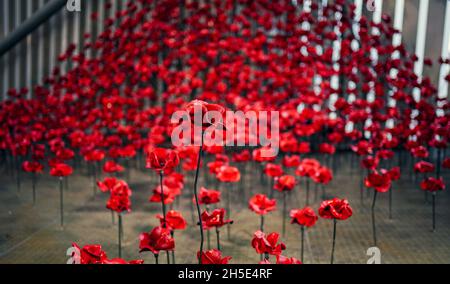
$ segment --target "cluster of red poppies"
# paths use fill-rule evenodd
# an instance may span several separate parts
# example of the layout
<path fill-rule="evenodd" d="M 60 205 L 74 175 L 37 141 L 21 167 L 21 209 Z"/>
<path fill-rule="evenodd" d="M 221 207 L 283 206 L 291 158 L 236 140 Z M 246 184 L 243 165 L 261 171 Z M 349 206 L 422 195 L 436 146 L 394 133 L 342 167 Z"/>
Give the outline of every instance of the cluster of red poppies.
<path fill-rule="evenodd" d="M 96 38 L 86 37 L 87 43 L 79 53 L 73 44 L 59 59 L 70 63 L 71 69 L 63 74 L 57 67 L 44 83 L 32 89 L 9 90 L 8 99 L 0 103 L 0 148 L 7 171 L 16 168 L 17 185 L 20 190 L 20 167 L 33 175 L 33 197 L 37 175 L 49 167 L 51 176 L 59 177 L 61 190 L 61 218 L 63 214 L 63 181 L 75 171 L 88 166 L 94 187 L 110 193 L 107 208 L 118 213 L 130 211 L 131 190 L 125 181 L 114 176 L 130 168 L 130 159 L 139 164 L 142 156 L 146 156 L 146 166 L 158 173 L 160 181 L 149 200 L 162 205 L 161 225 L 140 236 L 140 251 L 151 251 L 156 257 L 163 251 L 174 251 L 174 231 L 183 229 L 187 226 L 180 212 L 165 208 L 181 196 L 187 172 L 195 171 L 193 191 L 201 240 L 198 258 L 200 263 L 227 263 L 230 258 L 221 256 L 218 228 L 231 225 L 231 209 L 229 196 L 225 208 L 208 208 L 222 199 L 219 191 L 202 188 L 198 191 L 199 169 L 203 167 L 203 154 L 207 154 L 209 172 L 221 182 L 239 186 L 243 165 L 252 164 L 271 180 L 268 195 L 258 194 L 250 199 L 249 208 L 261 216 L 261 230 L 256 232 L 252 244 L 259 254 L 277 255 L 277 263 L 298 263 L 297 259 L 281 256 L 284 245 L 278 242 L 278 233 L 264 235 L 264 215 L 275 209 L 274 189 L 285 196 L 301 181 L 306 183 L 306 205 L 309 205 L 309 180 L 322 187 L 330 182 L 337 171 L 335 155 L 338 150 L 352 149 L 361 159 L 361 191 L 365 186 L 385 193 L 400 176 L 400 166 L 406 166 L 405 151 L 410 154 L 411 168 L 425 176 L 419 187 L 434 194 L 445 188 L 440 167 L 450 168 L 450 158 L 444 157 L 450 135 L 449 102 L 439 97 L 429 78 L 419 78 L 412 69 L 418 58 L 402 45 L 392 46 L 392 38 L 398 31 L 392 27 L 390 15 L 383 15 L 381 23 L 374 23 L 363 15 L 358 23 L 354 21 L 355 6 L 344 0 L 331 1 L 324 7 L 313 1 L 310 10 L 302 10 L 303 1 L 235 0 L 218 1 L 140 0 L 129 1 L 125 8 L 106 20 L 103 32 Z M 266 157 L 258 147 L 226 151 L 222 145 L 168 147 L 174 125 L 170 118 L 175 111 L 183 109 L 193 116 L 197 106 L 204 112 L 212 110 L 222 113 L 227 109 L 243 111 L 280 111 L 280 157 Z M 334 199 L 323 203 L 319 210 L 321 217 L 343 220 L 351 216 L 352 212 L 346 200 Z M 292 221 L 304 227 L 311 227 L 317 218 L 311 208 L 291 211 Z M 82 248 L 82 263 L 108 263 L 106 257 L 99 247 Z M 203 251 L 203 230 L 216 229 L 218 246 L 216 250 Z M 97 176 L 99 169 L 112 176 L 99 183 Z M 340 41 L 339 60 L 332 54 L 336 41 Z M 249 139 L 249 130 L 237 134 L 235 139 Z M 420 99 L 413 99 L 412 90 L 420 90 Z M 215 123 L 207 120 L 199 125 L 202 129 Z M 450 64 L 450 58 L 440 58 L 439 64 Z M 306 156 L 320 154 L 322 162 Z M 369 55 L 374 49 L 378 55 L 376 61 Z M 87 57 L 86 50 L 93 50 L 95 56 Z M 397 155 L 399 167 L 391 165 Z M 295 168 L 295 175 L 284 174 Z M 432 65 L 432 60 L 425 60 L 425 65 Z M 338 77 L 339 85 L 330 83 Z M 30 91 L 33 99 L 25 99 Z M 119 224 L 119 244 L 122 229 Z M 283 216 L 288 215 L 284 204 Z M 103 9 L 111 9 L 109 2 Z M 199 205 L 206 205 L 203 213 Z M 435 177 L 426 175 L 435 171 Z M 352 25 L 360 26 L 356 32 Z"/>

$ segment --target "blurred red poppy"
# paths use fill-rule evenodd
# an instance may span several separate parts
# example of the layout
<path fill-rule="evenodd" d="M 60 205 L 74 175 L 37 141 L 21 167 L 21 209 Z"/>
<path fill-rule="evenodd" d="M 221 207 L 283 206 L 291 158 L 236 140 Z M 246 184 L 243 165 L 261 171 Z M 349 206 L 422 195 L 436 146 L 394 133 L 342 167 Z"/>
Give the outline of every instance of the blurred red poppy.
<path fill-rule="evenodd" d="M 380 172 L 376 171 L 373 172 L 368 175 L 365 179 L 365 186 L 370 188 L 374 188 L 376 191 L 381 192 L 388 192 L 391 186 L 391 179 L 389 174 L 386 170 L 382 169 Z"/>
<path fill-rule="evenodd" d="M 208 211 L 204 211 L 201 215 L 202 222 L 204 229 L 209 229 L 215 227 L 221 227 L 226 224 L 233 223 L 233 221 L 228 219 L 224 219 L 226 214 L 226 213 L 225 209 L 221 208 L 213 210 L 210 214 Z"/>
<path fill-rule="evenodd" d="M 44 167 L 43 166 L 43 165 L 36 161 L 26 161 L 22 163 L 22 168 L 25 172 L 34 173 L 42 173 Z"/>
<path fill-rule="evenodd" d="M 429 177 L 425 179 L 420 183 L 420 185 L 421 189 L 425 191 L 436 192 L 436 191 L 440 191 L 445 189 L 445 185 L 443 179 L 441 178 L 438 179 L 433 177 Z"/>
<path fill-rule="evenodd" d="M 147 154 L 147 160 L 146 167 L 154 170 L 158 172 L 164 171 L 167 174 L 173 171 L 174 168 L 179 164 L 179 160 L 178 155 L 175 151 L 168 149 L 160 148 L 156 148 Z"/>
<path fill-rule="evenodd" d="M 267 176 L 272 177 L 279 177 L 283 175 L 283 170 L 281 166 L 276 164 L 270 163 L 266 164 L 266 165 L 264 169 L 264 172 Z"/>
<path fill-rule="evenodd" d="M 414 171 L 421 173 L 427 173 L 432 172 L 435 170 L 435 166 L 431 163 L 424 161 L 418 161 L 414 166 Z"/>
<path fill-rule="evenodd" d="M 285 175 L 275 179 L 274 189 L 281 192 L 285 191 L 289 191 L 293 190 L 296 184 L 296 181 L 294 176 L 289 175 Z"/>
<path fill-rule="evenodd" d="M 169 229 L 170 230 L 183 230 L 186 228 L 186 224 L 187 224 L 180 211 L 171 210 L 166 213 L 165 221 L 166 219 L 166 226 L 164 226 L 164 217 L 159 214 L 155 216 L 160 220 L 161 226 L 161 227 L 165 227 Z"/>
<path fill-rule="evenodd" d="M 276 209 L 276 200 L 274 199 L 269 199 L 266 195 L 262 194 L 256 194 L 256 195 L 252 197 L 249 201 L 249 208 L 254 212 L 259 215 L 264 215 Z"/>
<path fill-rule="evenodd" d="M 120 165 L 113 161 L 106 161 L 103 167 L 103 171 L 106 173 L 115 173 L 124 171 L 124 168 Z"/>
<path fill-rule="evenodd" d="M 214 249 L 212 250 L 204 251 L 201 256 L 201 262 L 203 264 L 207 264 L 205 265 L 211 264 L 215 265 L 214 264 L 218 265 L 223 264 L 228 264 L 229 260 L 231 260 L 231 256 L 222 257 L 222 255 L 221 251 Z M 199 258 L 200 256 L 200 252 L 197 253 L 197 258 Z"/>
<path fill-rule="evenodd" d="M 219 181 L 224 182 L 237 182 L 240 180 L 241 176 L 239 170 L 235 167 L 227 166 L 223 166 L 219 168 L 219 169 L 216 176 Z"/>
<path fill-rule="evenodd" d="M 282 242 L 278 243 L 279 239 L 279 234 L 275 232 L 271 233 L 270 234 L 266 236 L 266 234 L 258 230 L 254 234 L 253 238 L 251 242 L 252 246 L 256 251 L 259 254 L 261 254 L 280 255 L 286 248 L 285 244 Z"/>
<path fill-rule="evenodd" d="M 53 167 L 52 167 L 50 171 L 50 175 L 58 177 L 65 177 L 70 175 L 74 172 L 73 171 L 72 167 L 68 165 L 63 163 L 58 163 L 60 164 L 57 164 Z"/>
<path fill-rule="evenodd" d="M 213 204 L 220 202 L 221 193 L 220 191 L 212 190 L 207 189 L 203 187 L 201 187 L 199 194 L 199 203 L 208 205 Z"/>

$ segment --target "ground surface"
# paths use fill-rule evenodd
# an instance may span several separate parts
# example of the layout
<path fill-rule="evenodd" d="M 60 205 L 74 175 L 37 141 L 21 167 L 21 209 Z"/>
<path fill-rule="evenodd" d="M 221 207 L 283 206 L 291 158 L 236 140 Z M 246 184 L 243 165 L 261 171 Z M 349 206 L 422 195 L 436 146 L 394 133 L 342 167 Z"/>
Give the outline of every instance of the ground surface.
<path fill-rule="evenodd" d="M 108 195 L 100 193 L 93 199 L 92 179 L 78 170 L 70 180 L 70 188 L 65 191 L 65 226 L 62 230 L 59 224 L 59 193 L 57 180 L 46 175 L 39 179 L 37 204 L 32 206 L 31 179 L 22 173 L 20 193 L 18 192 L 14 176 L 3 169 L 0 176 L 0 263 L 63 263 L 67 261 L 66 251 L 73 241 L 82 244 L 101 244 L 110 258 L 117 257 L 117 225 L 112 224 L 110 212 L 104 208 Z M 431 232 L 431 204 L 425 202 L 424 195 L 404 169 L 402 179 L 394 184 L 393 207 L 393 220 L 388 219 L 388 194 L 378 194 L 376 215 L 378 235 L 382 263 L 450 263 L 450 195 L 448 190 L 437 194 L 437 232 Z M 349 160 L 343 153 L 337 161 L 337 176 L 326 189 L 328 197 L 335 196 L 348 198 L 355 214 L 349 219 L 338 223 L 335 263 L 367 263 L 366 251 L 372 244 L 370 213 L 371 195 L 365 192 L 364 205 L 360 204 L 359 177 L 355 170 L 351 170 Z M 232 263 L 256 263 L 260 259 L 250 244 L 253 232 L 259 228 L 259 217 L 247 209 L 247 201 L 251 194 L 258 192 L 266 193 L 268 185 L 261 184 L 259 174 L 248 167 L 242 184 L 232 188 L 232 218 L 235 222 L 231 229 L 231 239 L 227 240 L 225 228 L 222 233 L 223 254 L 233 256 Z M 138 237 L 140 232 L 148 231 L 158 223 L 154 215 L 160 212 L 160 204 L 151 204 L 147 200 L 157 180 L 153 173 L 136 169 L 131 172 L 130 186 L 133 190 L 132 203 L 132 212 L 124 216 L 124 233 L 123 256 L 127 259 L 143 258 L 147 263 L 154 263 L 154 257 L 148 253 L 138 254 Z M 305 246 L 305 263 L 329 263 L 333 221 L 320 219 L 316 226 L 307 231 Z M 188 179 L 185 189 L 185 195 L 179 207 L 190 225 L 188 229 L 175 234 L 177 263 L 194 263 L 199 241 L 198 231 L 192 224 L 188 194 L 193 180 Z M 287 223 L 287 233 L 283 239 L 288 249 L 283 255 L 299 257 L 299 227 Z M 282 207 L 282 197 L 276 194 L 279 204 L 279 211 L 270 213 L 266 218 L 266 232 L 281 231 L 282 224 L 280 212 Z M 288 209 L 303 207 L 305 202 L 305 185 L 301 183 L 288 199 Z M 315 210 L 319 207 L 321 194 L 316 197 L 312 186 L 311 193 L 312 205 Z M 205 178 L 203 174 L 199 185 L 207 184 L 210 188 L 216 185 L 212 177 Z M 211 246 L 215 245 L 215 237 L 211 236 Z M 446 172 L 447 184 L 450 175 Z M 222 185 L 221 190 L 230 189 Z"/>

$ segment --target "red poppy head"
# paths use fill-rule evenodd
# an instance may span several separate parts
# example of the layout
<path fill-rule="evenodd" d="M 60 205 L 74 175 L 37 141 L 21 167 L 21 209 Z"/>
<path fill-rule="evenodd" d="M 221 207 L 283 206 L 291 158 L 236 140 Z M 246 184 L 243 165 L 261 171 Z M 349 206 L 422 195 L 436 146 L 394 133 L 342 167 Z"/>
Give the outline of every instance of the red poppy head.
<path fill-rule="evenodd" d="M 323 201 L 319 209 L 319 215 L 323 218 L 330 219 L 345 220 L 352 216 L 353 211 L 348 202 L 346 199 L 342 199 L 334 198 L 335 199 Z"/>
<path fill-rule="evenodd" d="M 333 178 L 332 172 L 329 168 L 325 167 L 319 167 L 316 171 L 314 175 L 311 176 L 314 182 L 324 184 L 328 184 Z"/>
<path fill-rule="evenodd" d="M 370 188 L 374 188 L 376 191 L 381 192 L 387 192 L 391 187 L 391 181 L 389 173 L 385 170 L 382 170 L 380 173 L 376 171 L 372 172 L 368 176 L 365 180 L 365 186 Z"/>
<path fill-rule="evenodd" d="M 445 189 L 445 185 L 443 179 L 441 178 L 438 179 L 433 177 L 429 177 L 425 179 L 420 183 L 420 185 L 421 189 L 425 191 L 436 192 L 436 191 L 440 191 Z"/>
<path fill-rule="evenodd" d="M 153 254 L 158 255 L 160 251 L 170 251 L 175 248 L 175 244 L 174 240 L 171 236 L 170 230 L 159 226 L 153 229 L 150 233 L 141 233 L 140 238 L 140 245 L 139 243 L 140 252 L 147 251 L 151 251 Z"/>
<path fill-rule="evenodd" d="M 233 221 L 232 220 L 226 219 L 225 218 L 226 211 L 222 208 L 218 209 L 213 210 L 210 214 L 208 211 L 204 211 L 201 215 L 202 222 L 204 229 L 209 229 L 213 227 L 223 227 L 221 226 L 231 223 L 232 225 Z"/>
<path fill-rule="evenodd" d="M 156 148 L 147 154 L 147 162 L 146 167 L 154 170 L 159 172 L 163 172 L 170 173 L 179 163 L 179 159 L 177 153 L 173 150 L 161 148 Z"/>
<path fill-rule="evenodd" d="M 124 171 L 124 168 L 120 165 L 113 161 L 108 161 L 104 164 L 103 169 L 103 171 L 106 173 L 115 173 Z"/>
<path fill-rule="evenodd" d="M 229 260 L 231 260 L 231 256 L 222 257 L 222 255 L 221 251 L 215 249 L 207 251 L 203 251 L 201 257 L 201 263 L 206 265 L 211 264 L 219 265 L 222 264 L 228 264 Z M 200 252 L 197 253 L 197 258 L 200 258 Z"/>
<path fill-rule="evenodd" d="M 435 168 L 434 164 L 424 161 L 418 161 L 414 166 L 414 171 L 421 173 L 427 173 L 432 172 L 436 169 Z"/>
<path fill-rule="evenodd" d="M 224 121 L 223 116 L 225 112 L 225 108 L 221 106 L 216 104 L 212 104 L 199 100 L 194 100 L 187 104 L 184 110 L 190 115 L 191 123 L 195 125 L 200 126 L 205 129 L 213 125 L 217 126 L 218 125 L 224 125 Z M 220 117 L 219 121 L 215 120 Z"/>
<path fill-rule="evenodd" d="M 303 208 L 305 209 L 294 209 L 290 211 L 291 223 L 292 224 L 297 224 L 301 226 L 311 227 L 314 226 L 318 219 L 318 217 L 312 208 L 308 207 Z"/>
<path fill-rule="evenodd" d="M 289 168 L 294 168 L 299 166 L 301 161 L 300 158 L 301 157 L 297 155 L 293 155 L 291 156 L 287 156 L 283 157 L 282 162 L 283 166 Z"/>
<path fill-rule="evenodd" d="M 25 172 L 34 173 L 42 173 L 43 169 L 43 165 L 36 161 L 26 161 L 22 163 L 22 168 Z"/>
<path fill-rule="evenodd" d="M 172 192 L 167 186 L 163 185 L 163 189 L 161 191 L 161 186 L 159 185 L 153 190 L 153 194 L 150 198 L 149 201 L 151 202 L 160 203 L 162 198 L 164 200 L 164 204 L 169 204 L 173 202 L 174 200 L 174 196 Z"/>
<path fill-rule="evenodd" d="M 199 203 L 208 205 L 213 204 L 220 202 L 221 192 L 219 191 L 213 190 L 209 190 L 203 187 L 201 187 L 198 198 L 199 198 Z"/>
<path fill-rule="evenodd" d="M 262 231 L 258 231 L 254 233 L 254 236 L 251 242 L 252 246 L 256 251 L 259 254 L 264 254 L 277 255 L 281 254 L 282 250 L 286 250 L 286 246 L 282 242 L 278 243 L 279 238 L 279 234 L 275 232 L 270 234 L 266 236 L 265 233 L 261 232 Z"/>
<path fill-rule="evenodd" d="M 156 217 L 160 220 L 161 226 L 161 227 L 165 227 L 169 229 L 170 230 L 183 230 L 186 228 L 186 224 L 187 224 L 180 211 L 171 210 L 167 212 L 166 217 L 166 226 L 164 226 L 164 218 L 163 216 L 158 214 Z"/>
<path fill-rule="evenodd" d="M 274 189 L 281 192 L 285 191 L 289 191 L 293 190 L 296 184 L 296 181 L 294 176 L 289 175 L 285 175 L 275 179 Z"/>
<path fill-rule="evenodd" d="M 82 248 L 81 248 L 75 243 L 71 244 L 78 252 L 71 256 L 74 257 L 79 257 L 80 264 L 100 264 L 104 262 L 107 258 L 107 256 L 100 245 L 86 245 Z"/>
<path fill-rule="evenodd" d="M 237 182 L 239 181 L 241 177 L 240 172 L 236 167 L 227 166 L 223 166 L 221 167 L 220 167 L 216 175 L 217 179 L 222 182 Z"/>
<path fill-rule="evenodd" d="M 256 195 L 252 197 L 249 201 L 249 209 L 259 215 L 264 215 L 276 209 L 276 200 L 274 199 L 269 199 L 266 195 L 262 194 L 256 194 Z"/>
<path fill-rule="evenodd" d="M 281 254 L 276 256 L 277 260 L 277 262 L 275 263 L 282 265 L 290 265 L 301 264 L 303 263 L 299 260 L 293 257 L 288 257 L 282 256 Z"/>
<path fill-rule="evenodd" d="M 112 190 L 117 183 L 118 181 L 116 178 L 112 177 L 106 177 L 103 182 L 99 181 L 98 180 L 97 185 L 102 192 L 107 192 Z"/>
<path fill-rule="evenodd" d="M 264 172 L 266 175 L 273 178 L 282 176 L 283 174 L 283 170 L 281 166 L 276 164 L 271 163 L 267 163 L 265 167 Z"/>
<path fill-rule="evenodd" d="M 73 172 L 73 171 L 72 167 L 66 164 L 62 163 L 59 163 L 57 164 L 51 168 L 50 173 L 50 175 L 58 177 L 63 177 L 70 176 Z"/>

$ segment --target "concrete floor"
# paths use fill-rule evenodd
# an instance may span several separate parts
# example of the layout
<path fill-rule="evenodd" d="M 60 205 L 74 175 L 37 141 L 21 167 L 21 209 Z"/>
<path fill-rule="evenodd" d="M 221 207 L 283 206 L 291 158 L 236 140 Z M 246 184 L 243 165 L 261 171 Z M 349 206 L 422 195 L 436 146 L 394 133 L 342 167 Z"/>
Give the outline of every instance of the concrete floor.
<path fill-rule="evenodd" d="M 3 168 L 0 177 L 0 263 L 48 263 L 61 264 L 67 261 L 66 251 L 74 241 L 80 244 L 101 244 L 110 258 L 117 257 L 117 225 L 112 224 L 110 211 L 105 208 L 107 194 L 99 193 L 93 199 L 92 178 L 77 171 L 70 179 L 70 188 L 65 191 L 66 225 L 63 230 L 59 224 L 59 193 L 57 179 L 45 175 L 40 177 L 38 185 L 38 200 L 36 206 L 32 206 L 31 179 L 22 173 L 20 193 L 17 189 L 16 181 L 12 174 L 7 174 Z M 394 183 L 393 220 L 388 219 L 388 194 L 379 194 L 377 201 L 377 230 L 382 263 L 450 263 L 450 195 L 448 190 L 438 193 L 436 214 L 437 222 L 437 232 L 431 232 L 431 204 L 425 202 L 424 194 L 408 175 L 404 174 L 401 180 Z M 365 264 L 369 258 L 366 254 L 367 249 L 372 246 L 372 237 L 370 213 L 371 196 L 365 192 L 364 205 L 360 204 L 359 177 L 355 170 L 351 171 L 346 154 L 341 154 L 337 162 L 339 166 L 337 176 L 326 188 L 327 195 L 348 198 L 355 214 L 349 219 L 338 223 L 335 263 L 346 263 Z M 244 182 L 232 188 L 232 218 L 235 222 L 231 229 L 232 238 L 228 241 L 224 228 L 222 235 L 223 254 L 234 257 L 230 263 L 257 263 L 260 259 L 250 244 L 253 233 L 259 228 L 259 217 L 247 208 L 248 197 L 257 192 L 267 193 L 268 184 L 260 184 L 260 176 L 248 167 Z M 133 169 L 129 183 L 133 191 L 132 202 L 132 212 L 124 216 L 124 230 L 123 257 L 127 259 L 143 258 L 147 263 L 154 263 L 154 257 L 149 253 L 138 254 L 139 232 L 148 231 L 159 222 L 154 216 L 160 212 L 160 204 L 152 204 L 147 201 L 158 180 L 153 172 Z M 177 231 L 175 235 L 177 263 L 196 263 L 195 254 L 198 249 L 199 239 L 197 228 L 192 225 L 188 193 L 193 179 L 189 178 L 184 191 L 185 195 L 176 209 L 180 209 L 190 225 L 186 231 Z M 332 220 L 319 219 L 315 227 L 307 230 L 305 246 L 305 263 L 328 263 L 330 258 L 332 227 Z M 287 223 L 287 234 L 283 239 L 288 248 L 282 255 L 299 257 L 299 227 Z M 281 231 L 282 226 L 281 209 L 281 195 L 274 194 L 279 200 L 278 210 L 266 216 L 266 232 Z M 305 197 L 304 185 L 300 184 L 288 199 L 288 209 L 304 207 Z M 199 184 L 214 187 L 216 182 L 202 174 Z M 316 200 L 313 186 L 311 191 L 312 207 L 317 210 L 320 204 L 320 193 Z M 215 245 L 215 237 L 211 233 L 211 245 Z M 447 170 L 446 175 L 447 184 L 450 176 Z M 221 190 L 227 189 L 223 184 Z"/>

